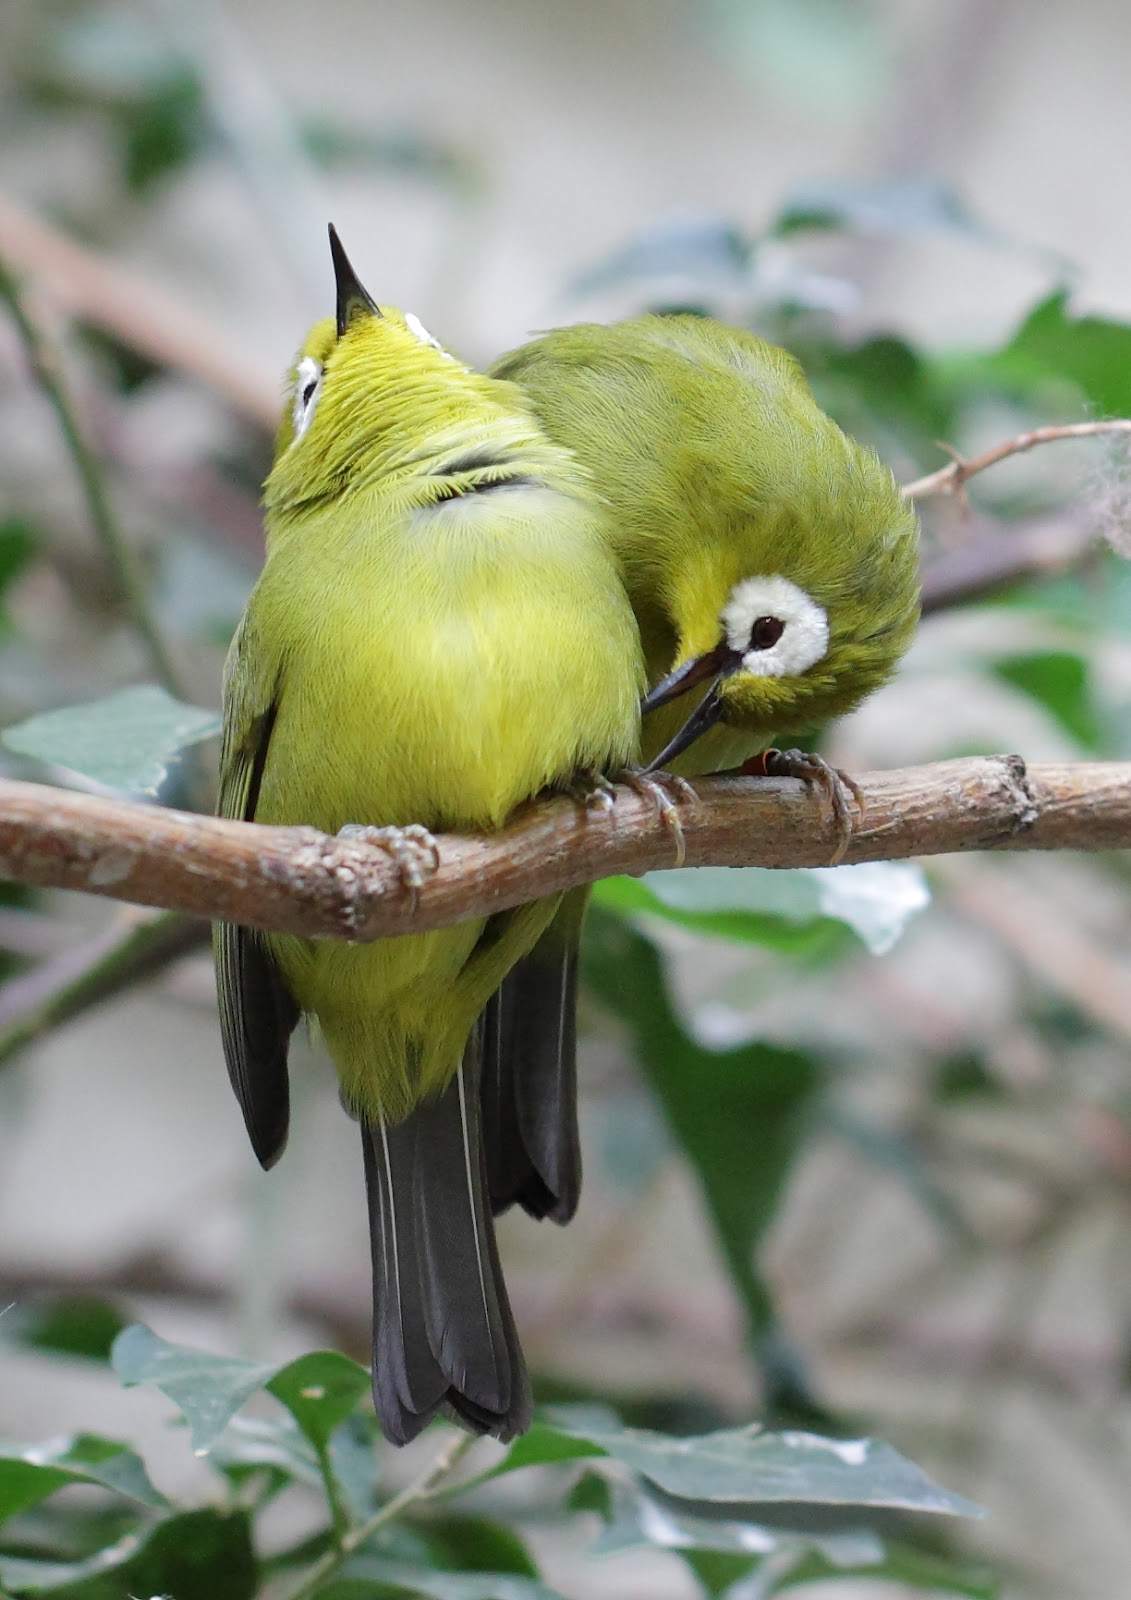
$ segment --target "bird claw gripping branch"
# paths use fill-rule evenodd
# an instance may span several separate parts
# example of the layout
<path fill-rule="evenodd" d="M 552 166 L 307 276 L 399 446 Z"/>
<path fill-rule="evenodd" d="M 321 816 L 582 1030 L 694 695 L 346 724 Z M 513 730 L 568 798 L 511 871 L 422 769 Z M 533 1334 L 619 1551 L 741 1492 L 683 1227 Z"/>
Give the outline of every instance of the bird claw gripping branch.
<path fill-rule="evenodd" d="M 338 837 L 375 846 L 387 854 L 396 868 L 401 887 L 415 897 L 427 877 L 438 869 L 440 860 L 438 842 L 429 830 L 417 823 L 402 827 L 365 825 L 350 823 L 338 829 Z"/>
<path fill-rule="evenodd" d="M 675 866 L 682 866 L 686 858 L 686 842 L 679 806 L 685 802 L 692 811 L 698 807 L 698 796 L 692 785 L 680 776 L 664 772 L 648 773 L 635 768 L 627 768 L 617 775 L 619 781 L 641 797 L 652 802 L 657 818 L 673 837 L 676 853 Z"/>
<path fill-rule="evenodd" d="M 798 749 L 782 750 L 770 748 L 751 758 L 738 770 L 745 775 L 772 777 L 793 777 L 818 789 L 828 800 L 837 829 L 838 844 L 829 864 L 835 865 L 842 861 L 851 841 L 854 827 L 853 807 L 863 816 L 864 804 L 862 792 L 853 778 L 818 755 Z"/>

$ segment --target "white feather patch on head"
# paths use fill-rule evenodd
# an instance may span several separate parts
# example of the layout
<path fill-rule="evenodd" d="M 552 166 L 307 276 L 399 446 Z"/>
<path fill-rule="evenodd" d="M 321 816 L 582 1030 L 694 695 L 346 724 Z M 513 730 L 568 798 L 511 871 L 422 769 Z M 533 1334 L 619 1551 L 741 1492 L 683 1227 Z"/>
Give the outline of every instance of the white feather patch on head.
<path fill-rule="evenodd" d="M 321 390 L 323 371 L 321 364 L 312 356 L 305 356 L 297 363 L 292 416 L 295 440 L 300 439 L 310 424 Z"/>
<path fill-rule="evenodd" d="M 800 675 L 827 654 L 829 632 L 826 612 L 804 590 L 779 574 L 746 578 L 732 590 L 721 618 L 729 647 L 742 655 L 742 670 L 756 676 L 783 677 Z M 751 633 L 756 621 L 764 617 L 777 618 L 783 625 L 782 634 L 775 644 L 763 650 L 751 649 Z"/>
<path fill-rule="evenodd" d="M 411 312 L 404 312 L 404 319 L 407 329 L 422 343 L 428 345 L 447 355 L 439 341 L 428 331 L 417 316 Z"/>

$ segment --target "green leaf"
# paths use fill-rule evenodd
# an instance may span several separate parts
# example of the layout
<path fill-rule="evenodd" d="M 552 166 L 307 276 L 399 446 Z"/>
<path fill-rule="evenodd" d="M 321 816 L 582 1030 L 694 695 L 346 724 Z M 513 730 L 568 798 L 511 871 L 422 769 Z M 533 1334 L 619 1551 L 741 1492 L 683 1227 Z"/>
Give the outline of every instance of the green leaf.
<path fill-rule="evenodd" d="M 513 1530 L 487 1518 L 467 1516 L 453 1516 L 445 1518 L 431 1518 L 420 1530 L 437 1567 L 446 1570 L 504 1573 L 538 1579 L 538 1570 L 523 1541 Z"/>
<path fill-rule="evenodd" d="M 1000 1593 L 999 1581 L 985 1569 L 935 1556 L 906 1545 L 886 1541 L 882 1559 L 876 1564 L 835 1563 L 816 1550 L 804 1553 L 782 1582 L 776 1585 L 768 1594 L 775 1595 L 832 1578 L 843 1580 L 853 1577 L 900 1585 L 905 1589 L 924 1591 L 931 1597 L 949 1595 L 968 1600 L 994 1600 Z"/>
<path fill-rule="evenodd" d="M 257 1562 L 252 1548 L 248 1515 L 207 1509 L 171 1516 L 144 1534 L 130 1534 L 92 1556 L 76 1562 L 54 1562 L 0 1555 L 0 1582 L 21 1594 L 51 1593 L 58 1600 L 122 1600 L 126 1597 L 175 1596 L 177 1600 L 253 1600 L 257 1587 Z"/>
<path fill-rule="evenodd" d="M 769 231 L 771 237 L 786 237 L 801 231 L 836 231 L 871 237 L 907 237 L 929 231 L 961 235 L 977 243 L 1024 254 L 1060 271 L 1068 266 L 1063 256 L 1014 240 L 976 216 L 956 191 L 930 178 L 911 177 L 876 182 L 837 180 L 807 184 L 795 191 L 783 207 Z"/>
<path fill-rule="evenodd" d="M 1036 307 L 996 358 L 1003 375 L 1032 383 L 1039 379 L 1067 381 L 1078 387 L 1097 411 L 1108 416 L 1131 415 L 1131 325 L 1094 316 L 1074 317 L 1068 310 L 1068 291 L 1061 289 Z"/>
<path fill-rule="evenodd" d="M 773 910 L 755 909 L 757 894 L 752 891 L 750 907 L 736 910 L 723 905 L 712 909 L 693 905 L 694 889 L 687 893 L 688 906 L 679 904 L 685 893 L 677 887 L 673 895 L 668 893 L 665 881 L 689 875 L 756 872 L 761 869 L 691 868 L 669 873 L 663 871 L 647 874 L 641 879 L 619 877 L 603 880 L 594 886 L 592 902 L 624 917 L 655 916 L 708 937 L 720 937 L 736 942 L 751 943 L 800 957 L 819 959 L 835 953 L 841 945 L 841 929 L 832 921 L 816 913 L 815 898 L 807 886 L 792 903 L 787 889 L 782 897 L 767 896 Z M 790 878 L 790 870 L 765 876 Z"/>
<path fill-rule="evenodd" d="M 992 663 L 991 669 L 997 677 L 1017 688 L 1044 707 L 1063 730 L 1086 751 L 1099 753 L 1104 742 L 1092 692 L 1089 664 L 1077 654 L 1064 651 L 1045 651 L 1000 658 Z"/>
<path fill-rule="evenodd" d="M 342 1579 L 319 1589 L 318 1600 L 377 1600 L 380 1596 L 405 1594 L 424 1597 L 428 1600 L 563 1600 L 562 1595 L 536 1579 L 509 1573 L 446 1573 L 391 1560 L 375 1553 L 366 1553 L 351 1559 L 343 1570 Z"/>
<path fill-rule="evenodd" d="M 141 1324 L 134 1324 L 117 1336 L 112 1351 L 112 1364 L 123 1386 L 144 1384 L 159 1389 L 178 1406 L 190 1428 L 192 1448 L 197 1455 L 206 1455 L 230 1420 L 252 1394 L 265 1387 L 280 1369 L 173 1345 L 159 1338 Z"/>
<path fill-rule="evenodd" d="M 754 1267 L 754 1251 L 776 1211 L 780 1194 L 806 1127 L 804 1114 L 814 1099 L 821 1078 L 815 1061 L 799 1052 L 756 1042 L 723 1051 L 710 1050 L 687 1036 L 671 1007 L 658 954 L 647 939 L 627 925 L 594 909 L 587 926 L 583 955 L 587 983 L 629 1028 L 639 1062 L 648 1073 L 675 1136 L 693 1164 L 734 1281 L 744 1299 L 763 1358 L 778 1359 L 777 1322 L 769 1291 Z M 794 1379 L 786 1363 L 767 1372 L 767 1379 L 788 1390 Z"/>
<path fill-rule="evenodd" d="M 242 1482 L 253 1472 L 266 1471 L 274 1476 L 278 1488 L 291 1480 L 319 1487 L 322 1482 L 322 1468 L 317 1454 L 290 1416 L 267 1418 L 234 1416 L 208 1452 L 211 1464 L 235 1482 Z"/>
<path fill-rule="evenodd" d="M 530 1429 L 512 1443 L 505 1458 L 490 1475 L 499 1476 L 530 1466 L 558 1464 L 565 1461 L 583 1459 L 599 1454 L 586 1441 L 566 1435 L 559 1429 L 536 1420 Z"/>
<path fill-rule="evenodd" d="M 142 1460 L 126 1445 L 94 1435 L 80 1434 L 33 1447 L 0 1446 L 0 1522 L 36 1504 L 63 1487 L 76 1484 L 96 1485 L 151 1509 L 164 1509 L 169 1504 L 151 1483 Z"/>
<path fill-rule="evenodd" d="M 8 517 L 0 520 L 0 594 L 6 589 L 11 580 L 21 572 L 34 554 L 37 543 L 35 532 L 26 521 L 18 517 Z"/>
<path fill-rule="evenodd" d="M 708 867 L 650 872 L 641 880 L 610 880 L 618 886 L 612 896 L 602 896 L 603 903 L 615 903 L 618 909 L 650 910 L 659 915 L 674 913 L 680 922 L 763 944 L 787 948 L 800 929 L 804 938 L 831 920 L 848 926 L 875 955 L 884 954 L 894 946 L 910 919 L 930 903 L 930 893 L 922 869 L 910 862 L 875 862 L 823 868 L 777 869 Z"/>
<path fill-rule="evenodd" d="M 371 1412 L 355 1412 L 339 1425 L 329 1440 L 327 1465 L 354 1522 L 360 1522 L 369 1518 L 377 1509 L 378 1451 L 379 1438 L 375 1418 Z"/>
<path fill-rule="evenodd" d="M 124 1325 L 118 1310 L 107 1302 L 86 1297 L 73 1299 L 62 1299 L 40 1304 L 18 1304 L 3 1323 L 6 1338 L 26 1346 L 57 1354 L 108 1362 L 113 1341 Z"/>
<path fill-rule="evenodd" d="M 921 1470 L 883 1441 L 871 1438 L 839 1440 L 799 1431 L 771 1432 L 756 1425 L 683 1438 L 626 1427 L 602 1407 L 553 1407 L 547 1414 L 550 1425 L 618 1460 L 672 1496 L 686 1501 L 725 1504 L 733 1515 L 739 1507 L 781 1503 L 897 1509 L 922 1513 L 974 1516 L 983 1514 L 974 1504 L 934 1485 Z"/>
<path fill-rule="evenodd" d="M 641 280 L 658 279 L 675 280 L 686 287 L 700 286 L 717 291 L 719 287 L 739 288 L 745 283 L 750 264 L 751 244 L 729 219 L 707 215 L 664 220 L 642 231 L 623 248 L 577 277 L 569 286 L 569 295 L 580 297 Z"/>
<path fill-rule="evenodd" d="M 44 713 L 3 731 L 0 739 L 11 751 L 78 772 L 109 788 L 135 793 L 156 793 L 172 761 L 186 748 L 220 733 L 219 714 L 179 703 L 157 685 L 139 685 L 118 692 L 100 701 Z"/>
<path fill-rule="evenodd" d="M 317 1453 L 324 1450 L 332 1432 L 349 1413 L 370 1382 L 367 1370 L 337 1352 L 314 1352 L 274 1367 L 169 1344 L 138 1323 L 119 1335 L 112 1350 L 113 1367 L 124 1385 L 145 1384 L 157 1388 L 176 1403 L 190 1426 L 193 1449 L 199 1455 L 207 1454 L 231 1419 L 252 1394 L 262 1389 L 272 1393 L 288 1410 Z"/>
<path fill-rule="evenodd" d="M 789 1504 L 786 1508 L 761 1506 L 755 1517 L 719 1513 L 700 1503 L 651 1493 L 642 1485 L 637 1489 L 618 1485 L 614 1491 L 612 1517 L 592 1549 L 594 1554 L 602 1555 L 649 1547 L 682 1550 L 709 1550 L 720 1554 L 765 1556 L 793 1548 L 800 1553 L 813 1548 L 838 1567 L 849 1564 L 872 1565 L 884 1559 L 884 1543 L 872 1528 L 861 1525 L 861 1511 L 854 1507 L 847 1518 L 842 1509 Z"/>
<path fill-rule="evenodd" d="M 369 1388 L 370 1375 L 364 1367 L 335 1351 L 309 1353 L 280 1368 L 264 1387 L 287 1407 L 304 1434 L 317 1450 L 325 1448 L 334 1430 L 352 1411 L 360 1398 Z"/>

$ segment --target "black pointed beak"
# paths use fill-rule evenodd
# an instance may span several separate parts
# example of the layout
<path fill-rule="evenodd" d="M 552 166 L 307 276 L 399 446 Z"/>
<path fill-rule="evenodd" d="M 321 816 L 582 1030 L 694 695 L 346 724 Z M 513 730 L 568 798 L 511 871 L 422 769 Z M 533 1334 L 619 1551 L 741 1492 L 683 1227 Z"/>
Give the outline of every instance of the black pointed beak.
<path fill-rule="evenodd" d="M 722 710 L 722 703 L 719 693 L 720 678 L 716 678 L 707 693 L 676 735 L 643 770 L 644 775 L 657 771 L 691 746 L 719 720 Z"/>
<path fill-rule="evenodd" d="M 710 678 L 717 680 L 733 671 L 740 659 L 723 640 L 712 650 L 683 664 L 657 683 L 640 704 L 643 714 L 670 702 Z"/>
<path fill-rule="evenodd" d="M 372 315 L 381 316 L 380 309 L 361 284 L 345 252 L 334 225 L 330 223 L 328 230 L 336 284 L 336 314 L 337 334 L 339 338 L 343 336 L 353 316 L 360 310 Z"/>
<path fill-rule="evenodd" d="M 644 770 L 646 774 L 658 770 L 688 748 L 720 720 L 722 709 L 719 685 L 736 671 L 741 662 L 741 654 L 733 650 L 724 639 L 710 651 L 683 664 L 657 683 L 642 702 L 642 712 L 647 712 L 671 702 L 707 680 L 712 680 L 707 693 L 674 737 Z"/>

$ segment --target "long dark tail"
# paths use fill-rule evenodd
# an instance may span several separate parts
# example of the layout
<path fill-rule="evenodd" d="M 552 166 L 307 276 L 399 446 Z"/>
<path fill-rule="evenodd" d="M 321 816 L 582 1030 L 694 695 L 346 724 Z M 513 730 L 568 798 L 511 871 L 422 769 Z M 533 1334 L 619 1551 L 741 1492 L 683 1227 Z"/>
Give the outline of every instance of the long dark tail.
<path fill-rule="evenodd" d="M 383 1431 L 393 1443 L 408 1443 L 441 1409 L 472 1430 L 509 1440 L 529 1427 L 532 1410 L 530 1385 L 501 1270 L 490 1207 L 479 1117 L 478 1064 L 474 1039 L 456 1076 L 437 1099 L 421 1104 L 400 1125 L 362 1124 L 373 1268 L 373 1385 L 375 1405 Z"/>
<path fill-rule="evenodd" d="M 487 1006 L 481 1020 L 483 1136 L 491 1204 L 496 1215 L 516 1202 L 535 1218 L 549 1217 L 562 1225 L 573 1217 L 580 1196 L 581 1162 L 577 1115 L 576 1016 L 580 927 L 588 891 L 567 896 L 558 915 L 531 952 L 515 965 Z"/>

